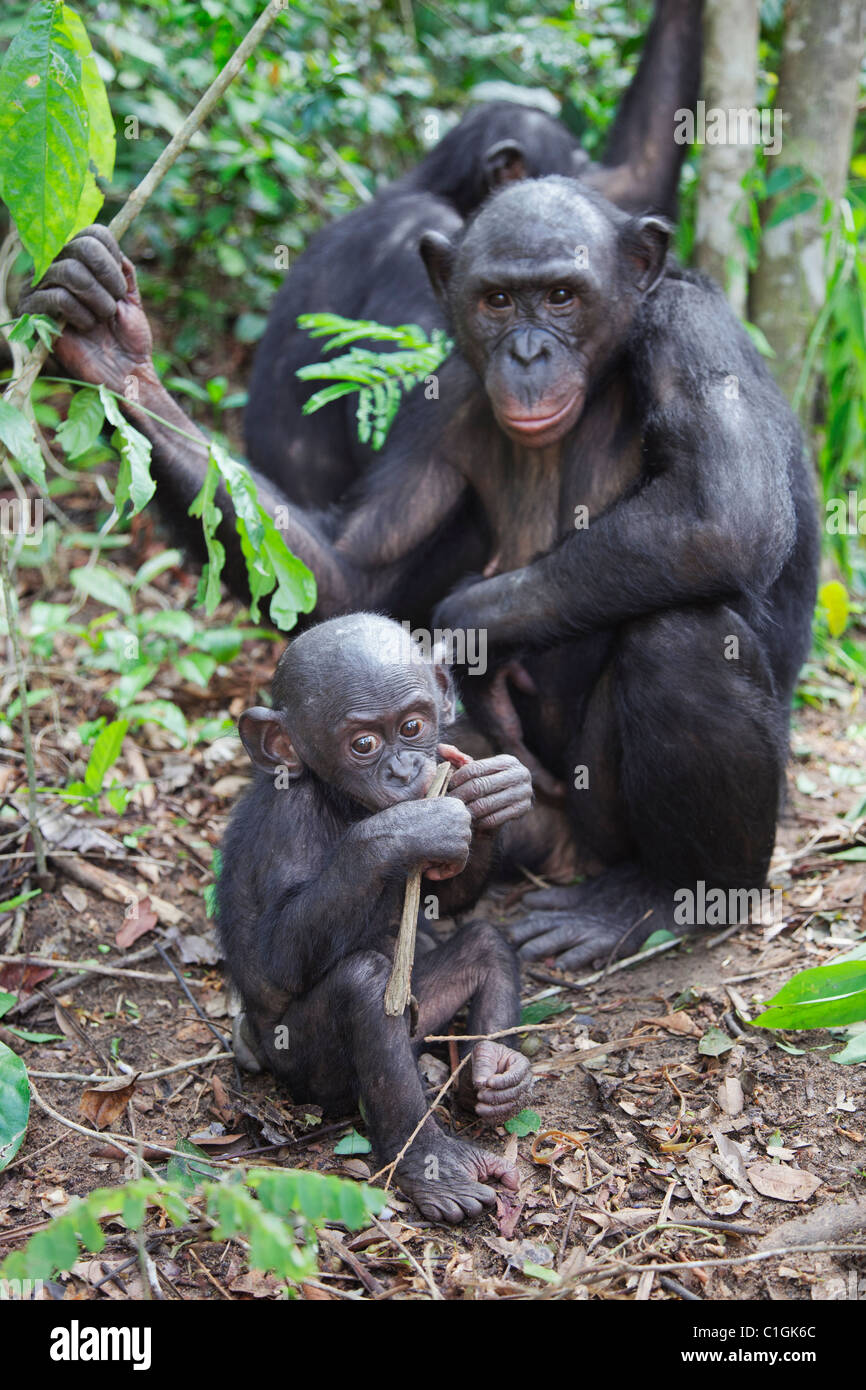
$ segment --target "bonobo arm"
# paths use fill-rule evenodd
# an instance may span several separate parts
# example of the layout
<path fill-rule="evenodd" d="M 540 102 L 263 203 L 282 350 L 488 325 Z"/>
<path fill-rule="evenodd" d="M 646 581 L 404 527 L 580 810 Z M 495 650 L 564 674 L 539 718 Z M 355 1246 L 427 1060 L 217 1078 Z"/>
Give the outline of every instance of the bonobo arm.
<path fill-rule="evenodd" d="M 788 467 L 803 445 L 795 420 L 718 290 L 703 281 L 668 280 L 647 303 L 634 343 L 634 389 L 642 404 L 645 475 L 641 485 L 535 563 L 455 592 L 440 605 L 433 620 L 438 627 L 486 627 L 491 644 L 538 646 L 559 638 L 606 629 L 639 616 L 691 603 L 767 592 L 794 544 L 795 522 Z"/>
<path fill-rule="evenodd" d="M 94 224 L 72 240 L 48 270 L 43 280 L 23 297 L 18 312 L 43 313 L 68 320 L 52 351 L 71 376 L 121 393 L 123 411 L 153 444 L 153 473 L 162 499 L 176 517 L 185 516 L 205 480 L 209 441 L 165 390 L 153 366 L 151 332 L 137 287 L 134 268 L 106 228 Z M 455 510 L 466 491 L 465 481 L 447 464 L 433 460 L 439 414 L 432 410 L 417 413 L 413 429 L 393 430 L 384 460 L 352 501 L 347 520 L 323 519 L 293 506 L 275 485 L 251 469 L 262 505 L 275 520 L 289 548 L 314 571 L 318 591 L 317 616 L 324 617 L 365 606 L 381 606 L 399 578 L 401 566 Z M 229 498 L 221 487 L 215 498 L 225 520 L 219 534 L 227 552 L 227 573 L 234 588 L 243 588 L 245 567 Z"/>
<path fill-rule="evenodd" d="M 699 89 L 702 41 L 702 0 L 658 0 L 637 71 L 621 103 L 606 146 L 602 166 L 593 168 L 583 178 L 617 205 L 637 211 L 659 211 L 672 218 L 676 212 L 676 193 L 680 170 L 689 146 L 675 143 L 676 111 L 694 108 Z"/>
<path fill-rule="evenodd" d="M 257 929 L 258 950 L 263 954 L 266 977 L 292 997 L 306 992 L 343 957 L 375 942 L 397 923 L 383 919 L 382 894 L 389 884 L 397 884 L 413 869 L 424 863 L 466 864 L 471 838 L 471 814 L 457 798 L 400 802 L 351 826 L 335 848 L 323 870 L 309 880 L 264 893 L 265 907 Z"/>

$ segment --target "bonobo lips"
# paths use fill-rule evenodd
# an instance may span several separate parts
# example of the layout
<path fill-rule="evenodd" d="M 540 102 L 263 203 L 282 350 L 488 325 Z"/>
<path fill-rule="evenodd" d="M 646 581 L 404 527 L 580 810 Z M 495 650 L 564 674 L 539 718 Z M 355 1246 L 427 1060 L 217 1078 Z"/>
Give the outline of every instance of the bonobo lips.
<path fill-rule="evenodd" d="M 531 413 L 520 415 L 502 412 L 499 416 L 499 420 L 506 433 L 511 437 L 532 447 L 542 447 L 559 440 L 569 431 L 579 416 L 584 402 L 584 396 L 581 392 L 571 398 L 557 411 L 545 414 Z"/>

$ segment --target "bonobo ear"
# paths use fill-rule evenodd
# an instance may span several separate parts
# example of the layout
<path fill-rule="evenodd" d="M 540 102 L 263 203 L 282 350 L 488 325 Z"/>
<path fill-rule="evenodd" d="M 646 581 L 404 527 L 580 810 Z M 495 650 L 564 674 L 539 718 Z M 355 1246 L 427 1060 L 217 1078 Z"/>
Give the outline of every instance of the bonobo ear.
<path fill-rule="evenodd" d="M 492 189 L 511 182 L 523 180 L 528 177 L 525 152 L 520 143 L 512 139 L 505 139 L 489 147 L 482 156 L 482 163 L 488 188 Z"/>
<path fill-rule="evenodd" d="M 422 236 L 419 246 L 420 253 L 424 261 L 431 284 L 439 300 L 444 303 L 447 297 L 447 290 L 455 255 L 455 248 L 448 238 L 436 231 L 429 231 Z"/>
<path fill-rule="evenodd" d="M 456 706 L 457 700 L 455 686 L 450 673 L 446 666 L 436 663 L 433 667 L 434 678 L 439 692 L 440 725 L 444 727 L 453 723 L 456 716 Z"/>
<path fill-rule="evenodd" d="M 644 294 L 652 293 L 663 276 L 671 232 L 670 224 L 662 218 L 650 216 L 632 218 L 622 231 L 621 238 L 624 253 L 630 264 L 637 269 L 637 285 Z"/>
<path fill-rule="evenodd" d="M 243 744 L 253 764 L 262 771 L 273 772 L 278 767 L 284 767 L 289 778 L 298 778 L 302 773 L 305 767 L 295 750 L 288 732 L 278 711 L 261 707 L 254 707 L 242 712 L 238 722 L 239 733 Z"/>

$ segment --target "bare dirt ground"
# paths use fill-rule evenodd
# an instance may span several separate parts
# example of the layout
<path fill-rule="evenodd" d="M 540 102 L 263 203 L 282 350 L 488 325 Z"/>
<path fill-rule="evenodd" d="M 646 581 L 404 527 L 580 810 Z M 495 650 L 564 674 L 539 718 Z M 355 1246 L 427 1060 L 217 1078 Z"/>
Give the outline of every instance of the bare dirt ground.
<path fill-rule="evenodd" d="M 801 709 L 795 717 L 789 803 L 780 831 L 771 882 L 782 894 L 777 918 L 694 939 L 585 985 L 557 974 L 550 963 L 524 973 L 524 1001 L 568 1006 L 525 1041 L 536 1073 L 537 1133 L 521 1137 L 498 1130 L 484 1140 L 515 1155 L 522 1179 L 517 1195 L 503 1195 L 496 1210 L 456 1230 L 431 1226 L 395 1193 L 384 1224 L 355 1236 L 336 1230 L 321 1242 L 320 1275 L 301 1290 L 305 1298 L 590 1299 L 810 1300 L 866 1297 L 866 1218 L 849 1216 L 851 1201 L 866 1203 L 866 1066 L 842 1066 L 831 1059 L 841 1040 L 825 1032 L 777 1035 L 749 1026 L 765 1001 L 797 970 L 833 959 L 866 931 L 866 864 L 834 857 L 866 839 L 866 818 L 856 813 L 866 791 L 866 729 L 849 687 L 839 687 L 844 704 Z M 357 1116 L 338 1125 L 293 1102 L 270 1077 L 239 1075 L 230 1059 L 203 1060 L 230 1028 L 228 1003 L 203 895 L 230 806 L 246 776 L 246 759 L 231 739 L 178 751 L 160 729 L 147 726 L 128 739 L 118 771 L 137 791 L 122 818 L 75 817 L 48 827 L 55 884 L 29 905 L 14 961 L 0 962 L 0 990 L 18 992 L 20 1005 L 0 1023 L 0 1038 L 23 1056 L 44 1101 L 71 1122 L 133 1135 L 145 1145 L 191 1140 L 221 1164 L 265 1163 L 366 1177 L 367 1160 L 336 1156 L 334 1146 Z M 122 1157 L 109 1141 L 73 1132 L 34 1103 L 25 1145 L 0 1178 L 0 1259 L 79 1194 L 123 1180 Z M 204 1231 L 165 1232 L 155 1212 L 146 1238 L 165 1299 L 275 1299 L 285 1295 L 276 1278 L 249 1269 L 238 1243 L 211 1243 Z M 78 751 L 75 724 L 106 712 L 107 673 L 79 678 L 61 643 L 50 668 L 56 699 L 33 708 L 40 779 L 48 785 L 69 780 Z M 238 713 L 267 686 L 278 647 L 256 641 L 203 692 L 166 669 L 158 683 L 192 718 Z M 102 1256 L 86 1256 L 49 1291 L 67 1299 L 137 1299 L 145 1293 L 135 1242 L 117 1221 Z M 20 891 L 28 870 L 20 744 L 12 741 L 0 755 L 0 900 Z M 85 1082 L 56 1075 L 104 1073 L 113 1060 L 145 1073 L 184 1063 L 183 1070 L 136 1083 L 129 1103 L 80 1111 Z M 67 961 L 94 960 L 123 974 L 88 974 L 59 989 L 57 1003 L 39 991 L 59 978 L 49 967 L 21 966 L 22 955 Z M 193 580 L 174 571 L 159 581 L 174 608 L 190 600 Z M 2 1025 L 63 1035 L 61 1042 L 25 1043 Z M 184 973 L 195 1008 L 154 948 L 157 941 Z M 484 909 L 500 916 L 520 910 L 500 889 Z M 0 918 L 0 951 L 9 954 L 18 920 Z M 860 1251 L 802 1250 L 802 1244 L 858 1242 Z M 89 838 L 97 827 L 114 842 L 111 855 Z M 480 1127 L 452 1117 L 459 1131 L 475 1137 Z M 787 1254 L 744 1260 L 787 1243 Z M 227 603 L 214 621 L 226 623 L 236 610 Z M 449 1049 L 430 1047 L 441 1070 Z"/>

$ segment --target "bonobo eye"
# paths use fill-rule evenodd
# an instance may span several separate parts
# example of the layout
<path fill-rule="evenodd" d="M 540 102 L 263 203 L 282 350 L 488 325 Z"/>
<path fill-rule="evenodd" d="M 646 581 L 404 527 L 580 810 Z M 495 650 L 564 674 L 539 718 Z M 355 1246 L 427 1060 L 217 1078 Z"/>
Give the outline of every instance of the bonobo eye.
<path fill-rule="evenodd" d="M 374 734 L 362 734 L 354 739 L 351 745 L 352 750 L 361 756 L 369 756 L 375 752 L 380 747 L 380 741 Z"/>
<path fill-rule="evenodd" d="M 563 306 L 572 302 L 574 298 L 573 292 L 569 287 L 561 286 L 550 290 L 547 296 L 547 302 L 553 306 Z"/>
<path fill-rule="evenodd" d="M 507 309 L 511 304 L 511 300 L 509 295 L 502 291 L 494 291 L 486 295 L 485 300 L 487 306 L 495 310 Z"/>
<path fill-rule="evenodd" d="M 418 717 L 407 720 L 401 727 L 400 732 L 403 737 L 410 739 L 415 739 L 420 735 L 424 727 L 424 721 Z"/>

